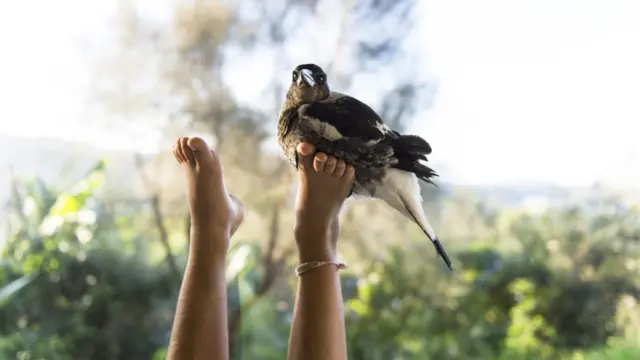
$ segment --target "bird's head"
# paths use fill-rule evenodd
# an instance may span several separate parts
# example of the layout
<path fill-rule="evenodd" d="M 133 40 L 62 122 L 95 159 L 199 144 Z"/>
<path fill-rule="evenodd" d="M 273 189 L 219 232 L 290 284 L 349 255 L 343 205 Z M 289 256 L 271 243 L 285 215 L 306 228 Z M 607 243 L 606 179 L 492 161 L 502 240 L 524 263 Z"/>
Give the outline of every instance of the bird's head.
<path fill-rule="evenodd" d="M 304 64 L 296 66 L 292 73 L 292 80 L 286 97 L 295 104 L 301 104 L 321 101 L 329 97 L 330 93 L 330 89 L 327 80 L 327 75 L 320 67 L 314 64 Z"/>

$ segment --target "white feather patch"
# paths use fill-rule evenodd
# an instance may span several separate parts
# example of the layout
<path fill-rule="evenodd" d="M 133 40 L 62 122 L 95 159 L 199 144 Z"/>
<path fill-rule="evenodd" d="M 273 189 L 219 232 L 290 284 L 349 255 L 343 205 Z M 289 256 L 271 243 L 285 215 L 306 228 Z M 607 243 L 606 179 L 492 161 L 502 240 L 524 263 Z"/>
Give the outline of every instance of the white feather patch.
<path fill-rule="evenodd" d="M 388 133 L 392 131 L 391 130 L 389 126 L 381 122 L 377 122 L 376 125 L 376 127 L 383 135 Z"/>
<path fill-rule="evenodd" d="M 313 131 L 324 138 L 330 141 L 335 141 L 343 138 L 342 134 L 338 130 L 335 126 L 311 117 L 306 117 L 306 120 Z"/>
<path fill-rule="evenodd" d="M 414 220 L 411 214 L 415 216 L 419 226 L 425 231 L 432 240 L 436 238 L 435 233 L 423 209 L 421 191 L 418 180 L 415 174 L 397 169 L 390 168 L 382 181 L 382 183 L 376 190 L 376 197 L 382 200 L 411 220 Z"/>

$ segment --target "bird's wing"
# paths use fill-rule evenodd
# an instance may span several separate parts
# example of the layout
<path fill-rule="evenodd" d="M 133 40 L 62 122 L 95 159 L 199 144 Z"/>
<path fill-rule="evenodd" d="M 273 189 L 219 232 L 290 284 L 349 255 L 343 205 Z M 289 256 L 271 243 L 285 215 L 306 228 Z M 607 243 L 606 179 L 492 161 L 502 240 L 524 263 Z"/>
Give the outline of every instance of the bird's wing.
<path fill-rule="evenodd" d="M 391 134 L 392 130 L 387 126 L 376 112 L 364 103 L 350 96 L 345 95 L 333 96 L 324 101 L 303 105 L 299 110 L 300 117 L 311 122 L 317 122 L 314 127 L 322 131 L 316 131 L 328 140 L 337 140 L 341 138 L 355 138 L 365 142 L 380 140 L 387 134 Z"/>
<path fill-rule="evenodd" d="M 312 133 L 320 138 L 311 140 L 319 150 L 343 160 L 355 167 L 358 175 L 358 169 L 385 168 L 398 162 L 393 156 L 393 149 L 389 143 L 387 135 L 393 136 L 389 127 L 384 124 L 378 114 L 368 106 L 355 98 L 340 94 L 332 93 L 331 97 L 325 101 L 303 105 L 298 109 L 299 121 L 302 132 Z"/>

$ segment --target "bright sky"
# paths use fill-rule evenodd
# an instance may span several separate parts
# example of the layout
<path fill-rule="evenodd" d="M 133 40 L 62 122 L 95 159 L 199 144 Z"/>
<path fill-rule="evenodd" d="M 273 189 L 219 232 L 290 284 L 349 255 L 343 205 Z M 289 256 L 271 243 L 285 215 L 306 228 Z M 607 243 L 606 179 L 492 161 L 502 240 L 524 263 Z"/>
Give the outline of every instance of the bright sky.
<path fill-rule="evenodd" d="M 423 50 L 429 72 L 439 83 L 433 109 L 415 119 L 412 130 L 426 137 L 434 148 L 433 161 L 447 167 L 448 182 L 467 183 L 549 182 L 564 185 L 587 185 L 599 180 L 619 185 L 640 187 L 640 130 L 640 0 L 484 0 L 430 0 L 420 2 L 423 20 L 416 34 L 418 48 Z M 83 38 L 89 38 L 95 47 L 118 1 L 0 1 L 0 43 L 4 47 L 0 65 L 0 132 L 23 136 L 83 137 L 97 146 L 127 147 L 133 135 L 105 131 L 83 120 L 91 70 L 78 46 Z M 155 147 L 157 139 L 149 134 L 148 141 L 135 141 L 136 147 Z"/>

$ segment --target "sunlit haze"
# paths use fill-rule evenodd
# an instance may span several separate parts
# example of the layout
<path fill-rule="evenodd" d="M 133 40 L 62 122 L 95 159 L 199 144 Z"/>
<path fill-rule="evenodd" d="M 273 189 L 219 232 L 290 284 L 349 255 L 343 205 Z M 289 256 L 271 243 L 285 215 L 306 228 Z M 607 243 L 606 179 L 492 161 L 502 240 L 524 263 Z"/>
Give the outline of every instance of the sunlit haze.
<path fill-rule="evenodd" d="M 426 137 L 434 149 L 432 159 L 446 167 L 450 182 L 492 184 L 522 182 L 545 182 L 563 185 L 589 185 L 599 180 L 621 186 L 640 186 L 640 68 L 640 0 L 584 1 L 531 0 L 527 1 L 442 1 L 422 1 L 420 9 L 423 19 L 414 37 L 430 78 L 437 82 L 437 92 L 432 108 L 413 120 L 411 130 Z M 0 132 L 25 137 L 49 136 L 85 141 L 100 147 L 156 149 L 158 137 L 151 134 L 140 140 L 140 133 L 106 132 L 87 119 L 86 105 L 89 95 L 91 67 L 85 60 L 81 46 L 83 41 L 98 47 L 117 6 L 117 1 L 8 1 L 0 3 L 0 43 L 4 46 L 0 65 Z M 257 96 L 255 82 L 240 81 L 234 92 L 248 99 Z M 237 67 L 227 70 L 231 78 L 251 75 Z M 261 61 L 258 56 L 253 63 L 240 62 L 244 69 Z M 139 139 L 134 143 L 130 141 L 134 135 Z"/>

